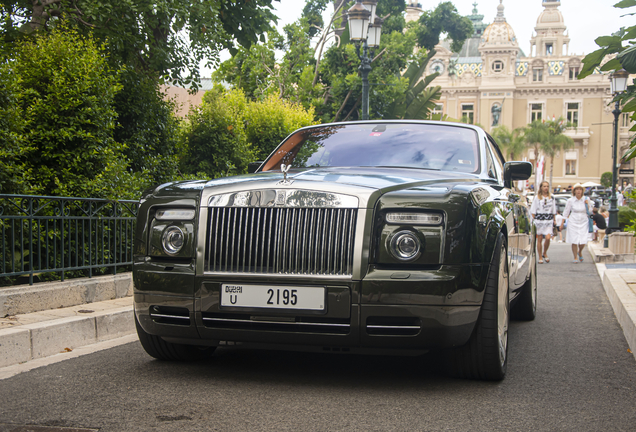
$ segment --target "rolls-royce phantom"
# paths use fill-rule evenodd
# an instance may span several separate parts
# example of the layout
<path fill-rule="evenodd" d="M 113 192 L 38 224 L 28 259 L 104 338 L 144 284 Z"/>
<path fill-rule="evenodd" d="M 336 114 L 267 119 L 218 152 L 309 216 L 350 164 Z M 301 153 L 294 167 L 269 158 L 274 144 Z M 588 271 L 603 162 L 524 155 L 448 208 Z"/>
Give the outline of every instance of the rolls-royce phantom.
<path fill-rule="evenodd" d="M 213 180 L 168 183 L 143 193 L 136 226 L 133 270 L 136 327 L 141 344 L 150 356 L 165 360 L 191 360 L 209 357 L 219 344 L 345 352 L 411 353 L 442 350 L 450 372 L 457 377 L 500 381 L 506 373 L 509 319 L 533 320 L 537 311 L 535 236 L 527 206 L 513 187 L 515 181 L 529 179 L 533 166 L 527 162 L 506 162 L 496 142 L 478 126 L 434 121 L 371 121 L 317 125 L 296 130 L 251 174 Z"/>

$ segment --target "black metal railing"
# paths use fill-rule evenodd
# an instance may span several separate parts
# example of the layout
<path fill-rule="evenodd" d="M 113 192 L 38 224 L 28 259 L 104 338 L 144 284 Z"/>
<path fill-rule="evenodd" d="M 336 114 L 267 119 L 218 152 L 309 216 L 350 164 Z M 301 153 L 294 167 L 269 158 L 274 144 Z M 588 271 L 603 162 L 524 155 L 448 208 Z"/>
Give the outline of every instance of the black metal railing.
<path fill-rule="evenodd" d="M 97 271 L 109 270 L 115 275 L 118 267 L 132 265 L 132 252 L 135 221 L 138 209 L 138 202 L 130 200 L 113 201 L 102 199 L 17 195 L 0 195 L 0 276 L 3 280 L 29 275 L 29 284 L 33 284 L 34 276 L 46 273 L 60 273 L 62 282 L 67 272 L 84 272 L 90 277 Z"/>

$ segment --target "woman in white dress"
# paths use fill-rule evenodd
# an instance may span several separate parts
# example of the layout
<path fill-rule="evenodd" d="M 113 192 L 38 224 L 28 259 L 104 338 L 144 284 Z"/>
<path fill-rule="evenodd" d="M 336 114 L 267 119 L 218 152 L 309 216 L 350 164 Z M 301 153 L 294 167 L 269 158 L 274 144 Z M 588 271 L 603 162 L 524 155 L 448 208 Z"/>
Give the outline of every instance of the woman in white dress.
<path fill-rule="evenodd" d="M 573 197 L 567 201 L 563 216 L 568 219 L 568 223 L 566 235 L 566 242 L 571 244 L 575 264 L 583 261 L 582 252 L 589 239 L 589 214 L 592 214 L 593 205 L 590 199 L 583 195 L 584 190 L 581 184 L 577 183 L 572 189 Z"/>
<path fill-rule="evenodd" d="M 545 181 L 540 184 L 537 194 L 532 203 L 530 211 L 533 217 L 534 223 L 536 227 L 537 243 L 537 249 L 539 256 L 539 264 L 550 262 L 547 252 L 550 245 L 551 236 L 553 232 L 554 224 L 554 216 L 556 213 L 556 204 L 554 199 L 551 195 L 549 182 Z"/>

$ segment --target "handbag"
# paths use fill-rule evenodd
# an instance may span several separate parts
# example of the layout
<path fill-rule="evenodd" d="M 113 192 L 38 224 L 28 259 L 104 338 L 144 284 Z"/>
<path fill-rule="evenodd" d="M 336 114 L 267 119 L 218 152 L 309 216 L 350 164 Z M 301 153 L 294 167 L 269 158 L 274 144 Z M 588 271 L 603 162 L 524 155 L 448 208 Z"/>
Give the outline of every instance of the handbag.
<path fill-rule="evenodd" d="M 588 233 L 593 233 L 594 231 L 594 222 L 592 218 L 589 210 L 589 206 L 587 204 L 587 200 L 583 203 L 585 204 L 586 212 L 586 213 L 588 217 Z"/>

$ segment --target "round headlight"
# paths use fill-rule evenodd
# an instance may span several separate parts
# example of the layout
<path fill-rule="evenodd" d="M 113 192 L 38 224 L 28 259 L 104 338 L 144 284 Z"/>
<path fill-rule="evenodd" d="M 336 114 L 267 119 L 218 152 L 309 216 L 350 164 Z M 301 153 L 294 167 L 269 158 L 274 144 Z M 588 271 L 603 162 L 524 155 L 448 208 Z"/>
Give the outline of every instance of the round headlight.
<path fill-rule="evenodd" d="M 162 245 L 165 252 L 170 255 L 174 255 L 178 253 L 182 248 L 185 242 L 185 237 L 183 231 L 179 228 L 175 226 L 170 226 L 164 230 L 162 238 Z"/>
<path fill-rule="evenodd" d="M 404 261 L 409 261 L 418 257 L 421 246 L 421 242 L 416 234 L 410 231 L 400 231 L 391 238 L 390 245 L 390 252 L 398 259 Z"/>

